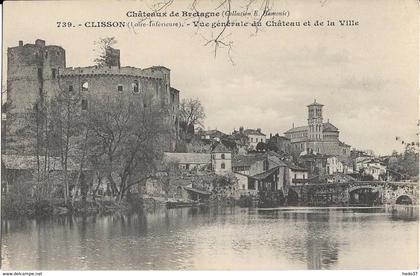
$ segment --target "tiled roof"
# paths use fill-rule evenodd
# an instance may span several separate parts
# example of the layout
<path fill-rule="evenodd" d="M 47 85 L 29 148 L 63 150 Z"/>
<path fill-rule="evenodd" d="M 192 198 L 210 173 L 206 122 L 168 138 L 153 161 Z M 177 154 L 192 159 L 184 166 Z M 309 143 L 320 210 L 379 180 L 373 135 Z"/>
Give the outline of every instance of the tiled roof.
<path fill-rule="evenodd" d="M 327 131 L 333 132 L 337 132 L 338 130 L 339 129 L 332 124 L 328 122 L 327 123 L 323 123 L 323 132 L 329 132 Z M 298 127 L 292 128 L 286 131 L 285 134 L 288 133 L 293 133 L 297 132 L 308 131 L 308 126 L 300 126 Z"/>
<path fill-rule="evenodd" d="M 342 156 L 337 156 L 337 159 L 342 163 L 349 166 L 350 165 L 354 164 L 353 163 L 350 157 Z"/>
<path fill-rule="evenodd" d="M 323 132 L 328 132 L 326 131 L 334 132 L 338 131 L 338 128 L 336 127 L 332 124 L 328 122 L 327 123 L 323 123 Z"/>
<path fill-rule="evenodd" d="M 308 169 L 301 167 L 298 166 L 290 162 L 285 162 L 288 167 L 293 170 L 298 171 L 308 171 Z"/>
<path fill-rule="evenodd" d="M 216 136 L 220 137 L 226 135 L 225 133 L 224 135 L 224 133 L 220 131 L 215 129 L 216 130 L 211 130 L 203 131 L 202 134 L 212 136 Z"/>
<path fill-rule="evenodd" d="M 227 153 L 232 152 L 222 143 L 218 143 L 212 151 L 212 152 L 217 153 Z"/>
<path fill-rule="evenodd" d="M 247 135 L 254 135 L 267 136 L 264 134 L 260 131 L 253 129 L 246 129 L 245 131 L 244 129 L 244 134 Z"/>
<path fill-rule="evenodd" d="M 266 156 L 265 154 L 258 154 L 254 155 L 235 155 L 232 161 L 232 167 L 246 167 L 250 166 L 256 162 L 259 161 L 263 160 L 267 157 Z"/>
<path fill-rule="evenodd" d="M 262 180 L 266 178 L 271 175 L 277 171 L 279 167 L 277 166 L 278 167 L 274 167 L 264 172 L 258 174 L 252 175 L 254 176 L 248 176 L 251 178 L 259 180 Z"/>
<path fill-rule="evenodd" d="M 308 126 L 302 126 L 298 127 L 292 128 L 286 131 L 285 133 L 290 133 L 297 132 L 306 131 L 308 130 Z"/>
<path fill-rule="evenodd" d="M 339 144 L 340 146 L 351 147 L 351 146 L 341 141 L 339 141 Z"/>
<path fill-rule="evenodd" d="M 315 101 L 311 104 L 307 106 L 309 107 L 310 106 L 324 106 L 321 104 L 316 102 L 316 100 L 314 100 Z"/>
<path fill-rule="evenodd" d="M 280 159 L 283 157 L 279 154 L 275 152 L 271 151 L 267 152 L 267 153 L 269 161 L 277 165 L 278 166 L 286 167 L 288 165 Z"/>
<path fill-rule="evenodd" d="M 163 156 L 164 161 L 168 162 L 172 161 L 173 162 L 177 162 L 183 164 L 210 164 L 211 162 L 211 155 L 208 153 L 182 153 L 164 152 L 164 158 Z"/>

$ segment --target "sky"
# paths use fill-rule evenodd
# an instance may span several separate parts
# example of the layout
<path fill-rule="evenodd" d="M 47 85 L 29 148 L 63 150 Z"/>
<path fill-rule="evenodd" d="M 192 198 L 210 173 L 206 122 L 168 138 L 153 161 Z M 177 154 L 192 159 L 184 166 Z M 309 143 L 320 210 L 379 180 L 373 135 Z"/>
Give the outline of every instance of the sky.
<path fill-rule="evenodd" d="M 57 28 L 57 22 L 81 22 L 103 20 L 127 20 L 126 11 L 150 11 L 153 1 L 134 1 L 80 2 L 53 1 L 5 2 L 4 13 L 3 60 L 7 60 L 7 47 L 17 46 L 19 39 L 31 44 L 38 38 L 44 39 L 49 44 L 62 46 L 66 51 L 67 66 L 71 67 L 92 65 L 95 56 L 93 42 L 99 38 L 114 36 L 118 42 L 115 47 L 121 49 L 121 65 L 144 68 L 155 65 L 162 65 L 171 69 L 171 85 L 181 91 L 180 98 L 198 98 L 202 102 L 207 116 L 205 123 L 206 129 L 217 129 L 227 133 L 242 126 L 246 128 L 261 128 L 265 134 L 276 133 L 282 134 L 294 125 L 298 126 L 307 124 L 307 105 L 316 100 L 324 105 L 324 120 L 328 120 L 340 129 L 340 140 L 358 149 L 370 149 L 379 154 L 390 154 L 393 149 L 402 150 L 401 144 L 394 138 L 398 136 L 407 141 L 416 141 L 418 113 L 418 19 L 416 1 L 346 1 L 342 0 L 274 1 L 271 7 L 272 11 L 289 11 L 289 17 L 275 17 L 274 20 L 301 21 L 332 21 L 350 19 L 359 21 L 359 25 L 350 27 L 261 27 L 256 34 L 255 28 L 226 28 L 224 42 L 234 42 L 229 56 L 226 49 L 219 49 L 215 58 L 213 45 L 204 46 L 211 35 L 215 36 L 221 29 L 195 28 L 138 28 L 134 31 L 127 28 Z M 180 0 L 168 7 L 167 11 L 189 10 L 192 0 Z M 200 1 L 197 9 L 204 11 L 213 11 L 218 1 Z M 240 0 L 232 2 L 232 10 L 244 11 L 245 2 Z M 214 18 L 210 20 L 224 22 L 224 18 Z M 259 0 L 250 10 L 259 8 Z M 3 62 L 3 73 L 6 74 L 6 62 Z"/>

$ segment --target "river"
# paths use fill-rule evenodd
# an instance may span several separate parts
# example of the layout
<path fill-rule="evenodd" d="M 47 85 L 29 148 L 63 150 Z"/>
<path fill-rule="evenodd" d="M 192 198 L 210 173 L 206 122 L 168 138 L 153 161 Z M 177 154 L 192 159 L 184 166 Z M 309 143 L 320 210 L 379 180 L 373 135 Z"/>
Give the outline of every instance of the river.
<path fill-rule="evenodd" d="M 143 270 L 158 269 L 162 270 L 189 269 L 415 269 L 418 261 L 418 207 L 399 206 L 384 208 L 290 208 L 257 210 L 237 207 L 166 209 L 145 213 L 102 215 L 79 217 L 71 216 L 43 219 L 2 220 L 2 268 L 6 270 Z"/>

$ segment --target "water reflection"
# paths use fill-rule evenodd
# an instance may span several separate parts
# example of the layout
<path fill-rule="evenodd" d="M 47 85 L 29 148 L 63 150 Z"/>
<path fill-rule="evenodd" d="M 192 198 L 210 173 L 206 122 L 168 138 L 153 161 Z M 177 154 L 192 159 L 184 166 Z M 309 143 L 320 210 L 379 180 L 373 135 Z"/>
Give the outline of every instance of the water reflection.
<path fill-rule="evenodd" d="M 3 220 L 2 261 L 3 268 L 19 270 L 26 269 L 36 270 L 61 269 L 133 269 L 137 270 L 162 269 L 353 269 L 382 268 L 409 269 L 417 266 L 418 208 L 405 206 L 404 207 L 356 209 L 306 209 L 302 208 L 274 210 L 263 210 L 236 208 L 204 208 L 163 209 L 148 213 L 141 213 L 88 216 L 66 216 L 49 219 L 35 219 Z"/>

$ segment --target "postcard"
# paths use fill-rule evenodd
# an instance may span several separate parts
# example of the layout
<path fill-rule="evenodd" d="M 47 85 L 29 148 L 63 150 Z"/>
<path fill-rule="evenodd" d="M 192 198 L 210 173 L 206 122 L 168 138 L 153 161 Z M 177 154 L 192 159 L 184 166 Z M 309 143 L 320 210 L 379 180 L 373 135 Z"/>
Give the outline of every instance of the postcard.
<path fill-rule="evenodd" d="M 1 180 L 1 270 L 12 272 L 25 271 L 266 270 L 399 270 L 414 276 L 419 266 L 419 99 L 419 32 L 418 1 L 278 0 L 161 0 L 95 1 L 5 1 L 3 9 Z"/>

